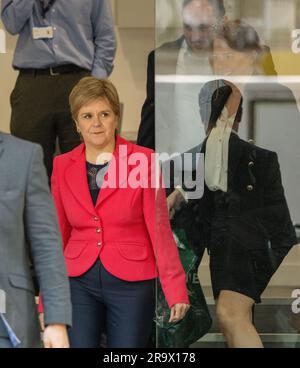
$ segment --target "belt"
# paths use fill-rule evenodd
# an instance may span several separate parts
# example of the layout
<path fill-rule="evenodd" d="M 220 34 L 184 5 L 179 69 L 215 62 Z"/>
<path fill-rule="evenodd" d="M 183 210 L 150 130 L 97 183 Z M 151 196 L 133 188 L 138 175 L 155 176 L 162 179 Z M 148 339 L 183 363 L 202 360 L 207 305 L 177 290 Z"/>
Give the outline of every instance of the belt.
<path fill-rule="evenodd" d="M 20 74 L 41 75 L 46 75 L 57 76 L 61 74 L 74 73 L 84 72 L 83 71 L 89 72 L 88 70 L 72 64 L 64 64 L 66 65 L 61 65 L 59 66 L 40 69 L 35 69 L 29 68 L 23 69 L 19 69 L 20 73 Z"/>

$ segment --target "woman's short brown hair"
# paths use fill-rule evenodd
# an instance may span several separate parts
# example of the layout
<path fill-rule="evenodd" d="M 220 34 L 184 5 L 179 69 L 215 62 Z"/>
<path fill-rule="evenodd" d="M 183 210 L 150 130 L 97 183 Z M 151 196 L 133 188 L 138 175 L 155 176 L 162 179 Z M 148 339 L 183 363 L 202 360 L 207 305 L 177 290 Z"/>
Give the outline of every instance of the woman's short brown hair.
<path fill-rule="evenodd" d="M 89 103 L 98 99 L 106 99 L 109 103 L 115 115 L 120 116 L 120 103 L 118 93 L 115 87 L 109 80 L 105 79 L 99 79 L 92 77 L 84 77 L 77 83 L 71 92 L 69 98 L 69 102 L 72 116 L 75 121 L 78 116 L 79 110 L 85 105 Z"/>
<path fill-rule="evenodd" d="M 229 21 L 224 23 L 217 34 L 216 39 L 220 39 L 225 41 L 231 49 L 235 50 L 239 52 L 255 52 L 254 71 L 254 75 L 259 75 L 263 74 L 268 75 L 277 75 L 274 65 L 270 50 L 261 44 L 260 38 L 256 30 L 250 25 L 240 20 L 235 20 L 233 21 Z"/>
<path fill-rule="evenodd" d="M 256 30 L 250 25 L 240 20 L 235 20 L 233 21 L 229 21 L 225 22 L 221 28 L 220 28 L 216 38 L 220 38 L 225 40 L 230 48 L 240 52 L 255 51 L 260 52 L 262 49 L 259 36 Z"/>

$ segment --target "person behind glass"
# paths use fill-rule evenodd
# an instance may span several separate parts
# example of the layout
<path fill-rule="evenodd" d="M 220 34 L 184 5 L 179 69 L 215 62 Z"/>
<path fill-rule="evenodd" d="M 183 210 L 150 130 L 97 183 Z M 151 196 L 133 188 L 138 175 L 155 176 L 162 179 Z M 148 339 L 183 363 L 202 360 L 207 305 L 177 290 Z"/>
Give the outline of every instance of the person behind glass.
<path fill-rule="evenodd" d="M 12 111 L 10 128 L 13 135 L 26 140 L 38 143 L 42 146 L 44 153 L 44 160 L 49 178 L 51 177 L 53 157 L 56 151 L 56 140 L 58 140 L 60 152 L 68 152 L 80 144 L 80 140 L 76 132 L 68 106 L 68 97 L 73 87 L 82 77 L 90 75 L 99 78 L 107 78 L 112 71 L 116 47 L 114 27 L 109 0 L 16 0 L 2 0 L 1 15 L 3 23 L 10 34 L 19 36 L 14 55 L 13 66 L 19 73 L 14 90 L 11 95 L 11 103 Z"/>
<path fill-rule="evenodd" d="M 187 126 L 192 136 L 198 136 L 202 130 L 194 122 L 198 121 L 198 111 L 196 103 L 196 95 L 200 88 L 195 84 L 181 83 L 182 88 L 178 89 L 177 85 L 158 84 L 156 92 L 157 97 L 155 110 L 155 75 L 192 75 L 201 76 L 214 74 L 209 58 L 212 50 L 212 45 L 218 31 L 227 20 L 226 10 L 223 0 L 182 0 L 182 34 L 177 40 L 165 43 L 150 53 L 148 57 L 146 98 L 141 111 L 141 120 L 138 135 L 137 144 L 154 149 L 165 150 L 164 135 L 162 131 L 163 127 L 170 128 L 171 133 L 165 132 L 166 136 L 172 136 L 172 142 L 167 143 L 171 152 L 183 152 L 177 142 L 188 142 L 191 138 L 186 136 Z M 270 48 L 264 44 L 261 49 L 261 56 L 260 60 L 263 74 L 277 76 Z M 207 89 L 207 95 L 202 97 L 207 101 L 211 99 L 212 92 Z M 180 121 L 186 120 L 184 128 Z M 155 129 L 160 134 L 155 135 Z"/>
<path fill-rule="evenodd" d="M 140 147 L 125 140 L 117 134 L 117 127 L 120 114 L 120 105 L 117 91 L 111 82 L 90 77 L 85 77 L 75 86 L 70 95 L 71 112 L 83 141 L 81 145 L 69 153 L 55 157 L 52 179 L 52 190 L 57 211 L 63 242 L 65 259 L 70 280 L 73 311 L 73 326 L 69 331 L 70 347 L 99 347 L 101 334 L 105 328 L 107 336 L 107 344 L 109 348 L 132 347 L 145 347 L 149 338 L 154 315 L 155 301 L 154 291 L 155 279 L 158 274 L 170 309 L 170 322 L 177 322 L 183 318 L 189 307 L 189 302 L 185 282 L 185 276 L 171 231 L 169 222 L 165 195 L 163 189 L 151 188 L 151 150 Z M 138 168 L 137 155 L 143 164 L 140 178 L 143 183 L 137 186 L 131 186 L 128 180 L 131 173 Z M 117 185 L 104 185 L 105 181 L 111 175 L 118 180 Z M 121 171 L 125 164 L 125 174 Z"/>
<path fill-rule="evenodd" d="M 241 140 L 237 135 L 239 124 L 243 116 L 242 103 L 249 86 L 245 84 L 234 84 L 230 81 L 231 76 L 240 75 L 250 79 L 252 75 L 263 75 L 261 59 L 263 53 L 259 36 L 253 27 L 241 21 L 233 21 L 226 24 L 214 42 L 212 63 L 215 74 L 226 75 L 225 87 L 217 90 L 212 98 L 212 113 L 206 129 L 209 136 L 203 149 L 205 153 L 205 177 L 206 187 L 201 210 L 213 206 L 208 244 L 210 251 L 210 264 L 212 283 L 217 301 L 217 316 L 220 327 L 230 347 L 262 347 L 262 342 L 252 322 L 252 305 L 261 302 L 261 295 L 291 248 L 298 243 L 285 196 L 277 154 Z M 290 116 L 300 117 L 294 95 L 288 88 L 277 83 L 272 83 L 272 91 L 282 93 L 291 101 Z M 214 133 L 221 130 L 226 133 L 222 135 L 223 161 L 220 168 L 220 150 L 216 150 L 218 134 Z M 228 145 L 228 163 L 224 153 Z M 228 131 L 232 126 L 232 133 L 228 137 Z M 274 132 L 270 130 L 269 134 L 274 136 Z M 220 179 L 216 181 L 218 174 Z M 278 140 L 283 138 L 279 135 Z"/>
<path fill-rule="evenodd" d="M 285 197 L 277 154 L 271 151 L 256 146 L 240 139 L 237 133 L 242 114 L 240 90 L 228 81 L 225 86 L 214 92 L 212 103 L 212 114 L 207 130 L 208 137 L 201 150 L 205 155 L 205 188 L 203 197 L 194 208 L 200 215 L 197 229 L 202 229 L 204 241 L 210 256 L 210 269 L 213 292 L 216 300 L 216 314 L 219 326 L 230 348 L 256 348 L 263 347 L 260 337 L 253 323 L 253 304 L 261 302 L 261 295 L 291 248 L 298 243 Z"/>
<path fill-rule="evenodd" d="M 139 145 L 154 149 L 157 142 L 157 137 L 155 137 L 155 126 L 157 130 L 160 123 L 155 125 L 155 79 L 155 74 L 193 74 L 198 75 L 207 74 L 211 74 L 211 68 L 208 57 L 214 35 L 216 30 L 226 18 L 225 13 L 225 9 L 223 0 L 182 0 L 182 35 L 176 40 L 165 43 L 155 50 L 151 51 L 148 56 L 147 69 L 147 79 L 146 98 L 141 111 L 141 120 L 138 133 L 137 142 Z M 176 106 L 170 107 L 170 103 L 174 104 L 172 99 L 165 105 L 167 108 L 165 119 L 161 118 L 162 120 L 173 121 L 174 130 L 177 136 L 182 136 L 181 127 L 179 126 L 174 127 L 175 122 L 177 118 L 177 107 L 183 104 L 184 98 L 180 94 L 176 99 Z M 189 117 L 187 120 L 192 121 L 191 117 L 194 110 L 189 104 L 183 110 L 188 111 Z M 166 92 L 166 96 L 169 98 L 175 94 L 174 87 Z M 186 94 L 190 93 L 191 88 L 189 85 Z M 163 147 L 157 147 L 161 150 Z"/>
<path fill-rule="evenodd" d="M 210 62 L 215 75 L 226 76 L 226 83 L 222 80 L 213 80 L 205 84 L 201 90 L 198 97 L 198 102 L 200 109 L 201 120 L 204 125 L 206 133 L 212 113 L 214 117 L 218 110 L 212 111 L 212 96 L 214 92 L 227 85 L 234 87 L 234 92 L 229 99 L 236 99 L 235 104 L 242 99 L 241 94 L 247 94 L 249 86 L 245 81 L 253 76 L 268 75 L 267 65 L 264 61 L 266 57 L 266 46 L 261 45 L 259 36 L 254 28 L 250 25 L 239 20 L 226 21 L 216 34 L 213 43 L 213 47 Z M 296 117 L 297 121 L 296 124 L 300 124 L 299 113 L 297 102 L 293 93 L 289 88 L 278 83 L 268 83 L 272 91 L 284 96 L 285 99 L 289 101 L 289 114 Z M 182 207 L 182 204 L 186 198 L 180 190 L 175 190 L 168 196 L 168 204 L 170 217 L 173 218 L 177 210 Z M 244 84 L 234 82 L 230 82 L 230 76 L 243 76 Z M 189 152 L 201 152 L 202 142 L 197 146 L 192 148 Z M 257 90 L 261 89 L 265 89 L 265 83 L 256 83 Z M 242 110 L 242 105 L 239 111 L 239 114 Z"/>
<path fill-rule="evenodd" d="M 253 145 L 238 138 L 238 128 L 243 116 L 242 103 L 242 93 L 245 89 L 245 85 L 235 85 L 229 80 L 232 74 L 249 76 L 256 72 L 257 60 L 260 56 L 260 47 L 258 35 L 251 26 L 240 22 L 228 22 L 214 42 L 214 56 L 212 60 L 214 70 L 223 75 L 227 75 L 228 80 L 208 82 L 203 88 L 211 89 L 211 84 L 215 84 L 215 91 L 211 100 L 211 114 L 208 120 L 204 121 L 207 137 L 200 147 L 205 156 L 205 188 L 203 197 L 197 201 L 189 201 L 189 205 L 195 215 L 194 226 L 201 233 L 199 247 L 206 247 L 210 255 L 210 269 L 213 292 L 216 300 L 216 314 L 220 328 L 225 337 L 229 347 L 263 347 L 260 337 L 252 322 L 252 308 L 255 303 L 260 303 L 260 297 L 270 280 L 293 245 L 298 244 L 285 197 L 278 160 L 276 153 Z M 208 109 L 201 104 L 201 93 L 207 93 L 201 89 L 199 100 L 200 114 Z M 178 191 L 172 195 L 178 199 L 180 195 Z"/>

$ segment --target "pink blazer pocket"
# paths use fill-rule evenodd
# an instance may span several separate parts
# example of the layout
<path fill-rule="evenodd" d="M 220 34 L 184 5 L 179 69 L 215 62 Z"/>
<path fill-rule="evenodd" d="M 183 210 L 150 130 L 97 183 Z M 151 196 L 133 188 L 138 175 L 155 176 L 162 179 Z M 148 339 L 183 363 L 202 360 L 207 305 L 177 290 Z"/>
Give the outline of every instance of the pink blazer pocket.
<path fill-rule="evenodd" d="M 84 241 L 76 241 L 70 240 L 72 241 L 69 241 L 65 249 L 64 254 L 66 258 L 70 259 L 74 259 L 79 258 L 82 253 L 85 249 L 87 247 L 88 243 Z"/>
<path fill-rule="evenodd" d="M 122 242 L 118 242 L 117 245 L 119 252 L 123 258 L 130 260 L 141 261 L 146 259 L 148 255 L 147 246 L 146 246 L 142 243 Z"/>

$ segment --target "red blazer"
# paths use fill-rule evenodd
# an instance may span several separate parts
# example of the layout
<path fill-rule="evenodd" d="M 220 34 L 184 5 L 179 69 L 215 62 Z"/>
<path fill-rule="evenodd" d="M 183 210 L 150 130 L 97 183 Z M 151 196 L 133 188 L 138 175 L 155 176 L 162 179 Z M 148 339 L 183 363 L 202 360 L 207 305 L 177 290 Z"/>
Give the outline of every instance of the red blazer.
<path fill-rule="evenodd" d="M 101 188 L 96 206 L 93 205 L 89 190 L 87 179 L 85 148 L 84 143 L 68 153 L 55 157 L 52 179 L 52 191 L 57 211 L 62 238 L 67 269 L 70 277 L 80 276 L 88 270 L 99 257 L 105 268 L 113 275 L 123 280 L 130 281 L 138 281 L 152 279 L 159 276 L 166 299 L 170 307 L 177 303 L 189 303 L 186 285 L 186 278 L 171 230 L 168 215 L 165 193 L 164 189 L 144 188 L 151 183 L 151 174 L 153 170 L 151 163 L 152 150 L 138 146 L 127 141 L 118 136 L 114 154 L 116 165 L 110 164 L 106 176 L 116 171 L 116 188 Z M 139 177 L 141 185 L 136 188 L 129 187 L 128 180 L 138 167 L 143 167 L 143 174 Z M 128 173 L 127 177 L 118 169 L 114 171 L 114 165 L 118 168 L 122 166 Z M 141 161 L 135 162 L 139 153 L 144 154 Z M 128 188 L 123 187 L 128 184 Z"/>

